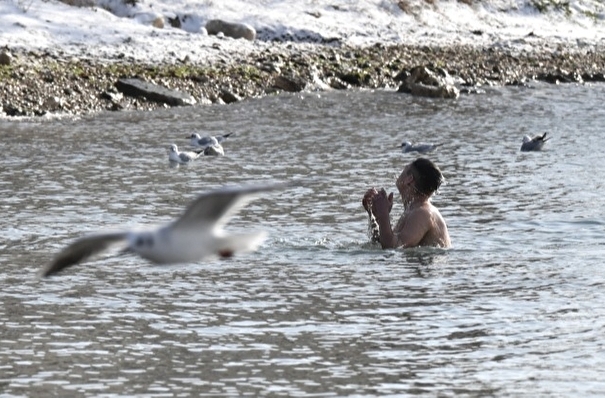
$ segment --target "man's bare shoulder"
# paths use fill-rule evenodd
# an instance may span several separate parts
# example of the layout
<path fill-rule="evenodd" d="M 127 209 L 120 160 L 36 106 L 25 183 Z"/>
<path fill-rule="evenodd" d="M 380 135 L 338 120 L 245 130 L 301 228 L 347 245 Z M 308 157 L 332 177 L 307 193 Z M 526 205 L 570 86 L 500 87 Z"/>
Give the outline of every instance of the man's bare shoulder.
<path fill-rule="evenodd" d="M 397 225 L 397 232 L 403 247 L 424 246 L 448 247 L 451 245 L 449 235 L 445 221 L 436 207 L 429 203 L 426 203 L 421 206 L 409 210 L 403 214 Z"/>

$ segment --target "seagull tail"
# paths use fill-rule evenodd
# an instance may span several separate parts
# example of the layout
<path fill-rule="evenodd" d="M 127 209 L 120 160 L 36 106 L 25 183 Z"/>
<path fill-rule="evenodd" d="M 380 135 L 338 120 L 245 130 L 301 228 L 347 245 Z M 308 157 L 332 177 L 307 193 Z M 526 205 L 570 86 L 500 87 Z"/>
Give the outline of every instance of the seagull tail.
<path fill-rule="evenodd" d="M 222 257 L 230 257 L 238 253 L 242 253 L 254 251 L 263 243 L 267 236 L 266 231 L 258 231 L 253 233 L 243 234 L 233 234 L 222 237 L 217 252 L 218 255 Z"/>

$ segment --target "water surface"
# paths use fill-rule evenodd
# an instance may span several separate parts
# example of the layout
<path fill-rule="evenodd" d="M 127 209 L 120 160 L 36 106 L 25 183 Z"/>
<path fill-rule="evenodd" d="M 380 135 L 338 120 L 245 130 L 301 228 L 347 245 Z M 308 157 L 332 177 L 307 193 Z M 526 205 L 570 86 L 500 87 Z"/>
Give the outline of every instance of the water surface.
<path fill-rule="evenodd" d="M 150 113 L 106 113 L 82 118 L 0 122 L 0 205 L 3 216 L 0 244 L 0 396 L 223 396 L 227 395 L 316 396 L 373 395 L 573 396 L 605 394 L 602 370 L 605 366 L 605 300 L 603 183 L 605 170 L 601 149 L 604 145 L 605 86 L 537 86 L 533 88 L 491 89 L 485 94 L 444 101 L 421 99 L 386 91 L 308 93 L 249 100 L 233 105 L 171 109 Z M 266 195 L 251 204 L 228 225 L 232 231 L 263 227 L 271 234 L 257 253 L 165 268 L 153 266 L 136 257 L 101 257 L 40 283 L 34 275 L 60 249 L 79 236 L 98 231 L 160 224 L 175 218 L 195 195 L 223 185 L 305 179 L 291 189 Z M 367 242 L 365 213 L 359 201 L 370 185 L 394 190 L 394 179 L 415 154 L 402 154 L 396 147 L 404 140 L 444 143 L 431 157 L 442 169 L 447 181 L 433 201 L 447 220 L 454 247 L 448 251 L 435 249 L 381 250 Z M 186 149 L 191 131 L 237 134 L 225 143 L 225 158 L 206 158 L 187 166 L 171 167 L 165 151 L 172 142 Z M 541 153 L 519 153 L 522 136 L 547 131 L 553 137 Z"/>

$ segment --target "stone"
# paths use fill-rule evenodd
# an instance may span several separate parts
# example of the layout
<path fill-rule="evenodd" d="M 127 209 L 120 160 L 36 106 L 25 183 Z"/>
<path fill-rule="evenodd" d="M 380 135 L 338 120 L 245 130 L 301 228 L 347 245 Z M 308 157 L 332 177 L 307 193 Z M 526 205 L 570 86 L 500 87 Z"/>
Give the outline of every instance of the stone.
<path fill-rule="evenodd" d="M 123 94 L 119 92 L 109 91 L 111 90 L 106 90 L 100 94 L 100 98 L 103 99 L 108 100 L 113 103 L 119 103 L 121 102 L 123 98 Z"/>
<path fill-rule="evenodd" d="M 247 24 L 239 23 L 232 23 L 217 19 L 207 21 L 205 28 L 209 35 L 217 35 L 222 32 L 225 36 L 237 39 L 243 38 L 250 41 L 254 41 L 256 37 L 256 30 L 251 26 Z"/>
<path fill-rule="evenodd" d="M 159 16 L 154 19 L 151 24 L 152 26 L 159 29 L 163 29 L 165 25 L 164 20 L 165 19 L 161 16 Z"/>
<path fill-rule="evenodd" d="M 417 96 L 436 98 L 458 98 L 460 93 L 459 89 L 454 86 L 448 73 L 442 69 L 433 70 L 426 66 L 417 66 L 412 69 L 410 76 L 399 87 L 398 92 L 407 93 Z"/>
<path fill-rule="evenodd" d="M 151 101 L 167 104 L 171 106 L 183 106 L 196 104 L 195 98 L 189 94 L 179 91 L 166 88 L 162 86 L 150 83 L 134 78 L 124 78 L 118 80 L 115 84 L 115 86 L 119 91 L 125 95 L 138 98 L 143 97 Z"/>
<path fill-rule="evenodd" d="M 63 99 L 55 96 L 53 96 L 46 99 L 43 104 L 44 108 L 50 111 L 56 111 L 62 109 L 64 104 L 63 103 Z"/>
<path fill-rule="evenodd" d="M 4 50 L 0 52 L 0 65 L 4 65 L 7 66 L 11 64 L 13 58 L 12 54 L 8 51 L 6 50 Z"/>
<path fill-rule="evenodd" d="M 167 19 L 170 25 L 171 26 L 175 28 L 181 28 L 181 22 L 180 18 L 176 15 L 174 16 L 167 16 Z"/>
<path fill-rule="evenodd" d="M 306 83 L 300 79 L 296 79 L 284 76 L 285 75 L 279 75 L 274 78 L 273 87 L 289 92 L 298 92 L 302 91 L 305 87 Z"/>
<path fill-rule="evenodd" d="M 231 91 L 225 88 L 222 88 L 220 94 L 220 99 L 225 102 L 224 103 L 228 104 L 240 101 L 242 99 L 241 98 Z"/>

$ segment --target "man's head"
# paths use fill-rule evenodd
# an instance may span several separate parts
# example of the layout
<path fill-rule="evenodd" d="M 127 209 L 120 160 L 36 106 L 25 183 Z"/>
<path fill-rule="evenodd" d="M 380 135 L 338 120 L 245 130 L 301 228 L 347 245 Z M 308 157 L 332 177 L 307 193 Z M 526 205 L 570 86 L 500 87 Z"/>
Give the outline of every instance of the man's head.
<path fill-rule="evenodd" d="M 431 161 L 425 158 L 419 158 L 406 166 L 397 180 L 396 184 L 402 196 L 405 196 L 407 186 L 410 187 L 416 192 L 429 197 L 438 189 L 443 181 L 443 175 L 437 166 Z"/>

